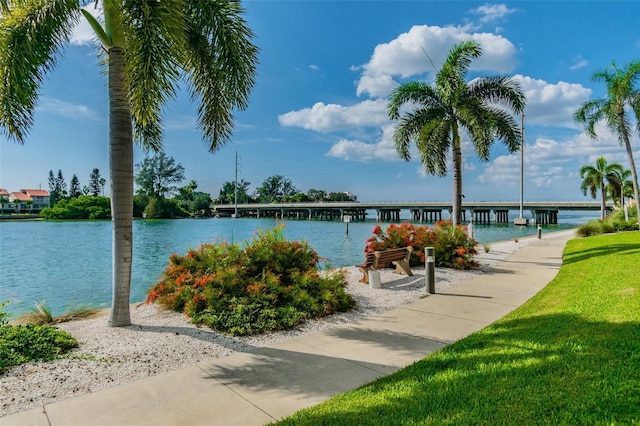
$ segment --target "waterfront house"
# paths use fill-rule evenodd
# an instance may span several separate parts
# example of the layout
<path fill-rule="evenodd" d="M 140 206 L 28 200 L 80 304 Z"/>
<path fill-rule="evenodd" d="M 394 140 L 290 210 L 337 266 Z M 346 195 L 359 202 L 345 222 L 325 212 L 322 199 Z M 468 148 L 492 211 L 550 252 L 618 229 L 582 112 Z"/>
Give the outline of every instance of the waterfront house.
<path fill-rule="evenodd" d="M 39 189 L 22 189 L 21 192 L 25 193 L 31 198 L 32 202 L 32 209 L 38 211 L 39 211 L 49 206 L 50 202 L 50 195 L 48 191 Z"/>
<path fill-rule="evenodd" d="M 47 190 L 33 189 L 22 189 L 16 192 L 11 192 L 8 196 L 9 204 L 5 207 L 13 208 L 18 213 L 26 211 L 31 212 L 38 212 L 49 206 L 50 196 Z"/>

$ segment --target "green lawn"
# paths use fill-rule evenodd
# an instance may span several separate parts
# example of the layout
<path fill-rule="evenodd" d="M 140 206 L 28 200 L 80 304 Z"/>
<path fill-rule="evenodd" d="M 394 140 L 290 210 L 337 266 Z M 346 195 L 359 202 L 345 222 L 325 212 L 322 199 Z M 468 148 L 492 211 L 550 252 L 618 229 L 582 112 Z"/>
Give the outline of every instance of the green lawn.
<path fill-rule="evenodd" d="M 436 424 L 440 425 L 483 424 L 489 425 L 576 424 L 640 424 L 640 231 L 571 240 L 565 249 L 562 269 L 554 280 L 526 304 L 490 326 L 394 374 L 300 412 L 278 423 L 284 425 Z"/>

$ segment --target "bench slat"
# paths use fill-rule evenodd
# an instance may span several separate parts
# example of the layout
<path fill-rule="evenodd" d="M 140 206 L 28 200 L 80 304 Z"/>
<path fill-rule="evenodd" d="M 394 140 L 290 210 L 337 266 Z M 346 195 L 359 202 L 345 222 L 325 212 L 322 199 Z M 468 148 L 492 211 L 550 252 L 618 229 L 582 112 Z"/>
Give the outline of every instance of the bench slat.
<path fill-rule="evenodd" d="M 368 283 L 368 274 L 369 270 L 376 270 L 387 265 L 392 262 L 396 264 L 396 273 L 403 273 L 409 276 L 413 276 L 409 263 L 410 256 L 413 249 L 413 247 L 409 246 L 408 247 L 392 249 L 381 251 L 376 251 L 372 253 L 368 253 L 364 262 L 355 266 L 358 266 L 363 273 L 363 278 L 359 281 L 363 283 Z"/>

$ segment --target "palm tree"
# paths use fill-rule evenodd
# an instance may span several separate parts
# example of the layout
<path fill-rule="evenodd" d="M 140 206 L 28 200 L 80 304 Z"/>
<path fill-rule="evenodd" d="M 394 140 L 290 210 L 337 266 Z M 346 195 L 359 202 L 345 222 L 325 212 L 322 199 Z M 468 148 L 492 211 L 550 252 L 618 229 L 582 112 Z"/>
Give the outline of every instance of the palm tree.
<path fill-rule="evenodd" d="M 5 205 L 9 203 L 9 201 L 8 197 L 4 196 L 0 196 L 0 214 L 4 215 L 4 211 Z"/>
<path fill-rule="evenodd" d="M 95 2 L 87 0 L 55 1 L 0 0 L 0 127 L 10 138 L 23 143 L 32 124 L 34 109 L 44 75 L 53 68 L 73 29 L 82 15 L 87 19 L 101 44 L 99 49 L 108 79 L 109 115 L 110 188 L 113 231 L 113 299 L 109 323 L 112 327 L 130 325 L 129 311 L 132 253 L 133 183 L 133 139 L 147 150 L 160 151 L 162 147 L 162 122 L 161 111 L 165 103 L 174 96 L 179 83 L 185 82 L 193 99 L 198 102 L 198 126 L 212 153 L 229 140 L 233 126 L 233 110 L 246 108 L 250 92 L 254 84 L 258 49 L 252 42 L 253 35 L 243 18 L 244 10 L 237 0 L 174 0 L 146 2 L 115 0 L 101 0 L 104 24 L 100 23 L 82 7 Z"/>
<path fill-rule="evenodd" d="M 512 153 L 518 150 L 521 143 L 521 134 L 516 122 L 508 110 L 520 114 L 524 109 L 526 101 L 523 92 L 516 81 L 509 77 L 501 76 L 492 76 L 475 79 L 469 83 L 465 82 L 471 60 L 480 56 L 482 52 L 480 46 L 475 41 L 464 41 L 454 46 L 436 76 L 435 87 L 422 82 L 408 82 L 401 85 L 392 92 L 388 105 L 388 115 L 392 120 L 400 119 L 394 135 L 395 146 L 400 157 L 408 161 L 410 157 L 410 144 L 414 140 L 427 173 L 440 176 L 447 175 L 447 154 L 451 148 L 453 163 L 453 182 L 452 221 L 455 226 L 461 222 L 462 177 L 461 129 L 468 134 L 474 146 L 477 156 L 483 161 L 489 160 L 491 146 L 496 139 L 501 139 Z M 406 104 L 415 105 L 415 109 L 401 116 L 400 108 Z"/>
<path fill-rule="evenodd" d="M 584 124 L 586 133 L 593 139 L 597 139 L 595 128 L 596 123 L 603 120 L 612 131 L 618 135 L 620 145 L 624 144 L 629 161 L 633 188 L 634 198 L 638 203 L 639 195 L 638 178 L 630 140 L 633 129 L 629 116 L 635 116 L 636 124 L 636 129 L 640 135 L 640 90 L 636 85 L 640 79 L 640 61 L 632 61 L 628 66 L 621 69 L 614 62 L 604 70 L 593 74 L 592 78 L 593 82 L 605 82 L 607 89 L 607 98 L 586 101 L 574 114 L 574 119 L 578 122 Z M 640 228 L 640 207 L 637 211 L 639 230 Z"/>
<path fill-rule="evenodd" d="M 596 199 L 599 190 L 601 194 L 601 219 L 605 219 L 606 191 L 606 185 L 607 181 L 611 185 L 622 185 L 618 177 L 623 173 L 624 169 L 622 165 L 618 163 L 612 163 L 608 164 L 607 160 L 603 157 L 599 157 L 596 161 L 595 166 L 590 165 L 586 165 L 580 168 L 580 175 L 583 180 L 580 188 L 585 196 L 588 190 L 592 198 Z"/>
<path fill-rule="evenodd" d="M 622 168 L 614 170 L 613 171 L 616 176 L 615 181 L 607 183 L 606 189 L 608 196 L 613 200 L 616 205 L 624 206 L 624 198 L 629 194 L 633 195 L 632 183 L 630 179 L 631 173 L 629 169 Z"/>

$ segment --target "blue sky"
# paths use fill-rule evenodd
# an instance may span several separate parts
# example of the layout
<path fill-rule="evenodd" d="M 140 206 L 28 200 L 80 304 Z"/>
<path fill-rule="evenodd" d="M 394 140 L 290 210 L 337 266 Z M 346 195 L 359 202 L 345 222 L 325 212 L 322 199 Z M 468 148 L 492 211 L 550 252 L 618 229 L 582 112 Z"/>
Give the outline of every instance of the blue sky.
<path fill-rule="evenodd" d="M 510 74 L 519 81 L 527 96 L 525 135 L 525 200 L 587 200 L 581 193 L 578 169 L 601 155 L 629 167 L 625 151 L 605 128 L 598 128 L 599 141 L 591 141 L 572 120 L 573 111 L 587 99 L 605 96 L 602 84 L 591 82 L 591 74 L 615 61 L 622 66 L 640 58 L 640 1 L 519 1 L 499 3 L 452 1 L 252 1 L 243 3 L 261 53 L 257 79 L 248 110 L 236 112 L 236 128 L 231 142 L 212 155 L 194 128 L 196 109 L 183 92 L 165 108 L 165 152 L 185 167 L 186 180 L 196 179 L 201 190 L 216 196 L 224 182 L 234 180 L 236 151 L 239 158 L 238 178 L 251 182 L 252 191 L 271 175 L 280 174 L 291 180 L 299 190 L 351 191 L 363 201 L 396 201 L 447 200 L 451 198 L 451 177 L 424 176 L 418 157 L 408 162 L 399 160 L 392 143 L 393 123 L 386 118 L 386 97 L 397 84 L 410 80 L 433 81 L 434 71 L 424 52 L 439 66 L 454 43 L 471 38 L 479 42 L 485 54 L 473 63 L 470 78 L 491 74 Z M 87 25 L 81 25 L 56 69 L 45 79 L 35 117 L 35 124 L 23 146 L 0 137 L 0 187 L 13 191 L 23 188 L 48 188 L 48 171 L 61 169 L 68 183 L 74 173 L 84 185 L 95 167 L 108 179 L 108 123 L 105 79 L 101 74 Z M 477 161 L 465 135 L 463 141 L 463 192 L 468 200 L 519 200 L 520 155 L 511 155 L 497 142 L 487 164 Z M 640 161 L 640 145 L 637 134 L 632 140 L 636 162 Z M 143 160 L 145 153 L 136 149 L 136 163 Z"/>

